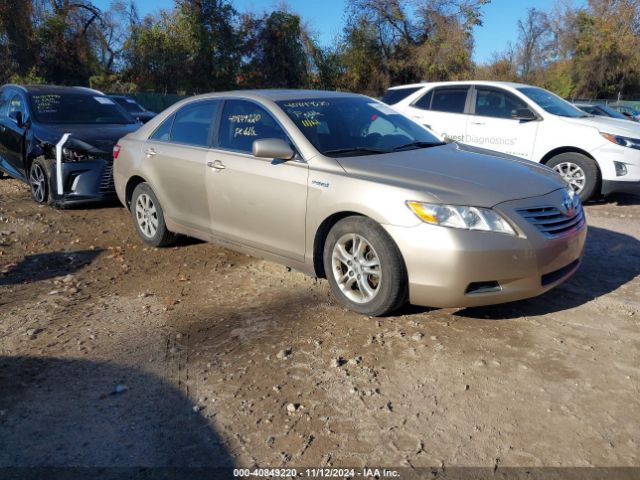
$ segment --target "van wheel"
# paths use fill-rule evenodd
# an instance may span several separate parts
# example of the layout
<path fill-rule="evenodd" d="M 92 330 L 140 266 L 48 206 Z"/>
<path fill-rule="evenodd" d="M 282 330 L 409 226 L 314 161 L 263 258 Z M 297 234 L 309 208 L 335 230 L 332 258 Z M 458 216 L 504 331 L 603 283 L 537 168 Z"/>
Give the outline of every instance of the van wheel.
<path fill-rule="evenodd" d="M 574 191 L 579 194 L 580 198 L 584 202 L 592 198 L 598 193 L 597 189 L 600 183 L 600 174 L 596 163 L 588 157 L 579 153 L 573 152 L 568 152 L 557 155 L 551 159 L 545 164 L 561 175 Z"/>
<path fill-rule="evenodd" d="M 165 222 L 162 208 L 158 200 L 153 191 L 147 183 L 140 183 L 134 190 L 131 203 L 131 211 L 134 225 L 139 235 L 146 244 L 156 247 L 164 247 L 172 245 L 176 241 L 177 235 L 167 229 Z"/>
<path fill-rule="evenodd" d="M 349 309 L 365 315 L 378 316 L 387 314 L 401 307 L 407 300 L 408 287 L 405 265 L 399 250 L 387 232 L 374 221 L 365 217 L 353 216 L 342 219 L 333 226 L 328 235 L 324 246 L 323 259 L 325 272 L 334 296 Z"/>
<path fill-rule="evenodd" d="M 50 179 L 51 167 L 50 163 L 43 158 L 38 158 L 34 159 L 29 168 L 29 180 L 31 195 L 34 201 L 40 204 L 51 204 Z"/>

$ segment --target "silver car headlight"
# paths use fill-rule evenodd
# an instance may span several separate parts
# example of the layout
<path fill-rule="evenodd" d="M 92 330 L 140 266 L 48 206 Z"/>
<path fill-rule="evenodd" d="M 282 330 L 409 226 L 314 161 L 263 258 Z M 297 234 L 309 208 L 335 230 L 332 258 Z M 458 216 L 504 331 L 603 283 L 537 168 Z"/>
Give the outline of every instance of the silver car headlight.
<path fill-rule="evenodd" d="M 608 133 L 600 132 L 601 136 L 613 143 L 622 146 L 636 149 L 640 149 L 640 139 L 622 136 Z"/>
<path fill-rule="evenodd" d="M 516 235 L 515 231 L 505 218 L 495 211 L 489 208 L 476 207 L 470 206 L 460 206 L 433 204 L 415 201 L 407 201 L 406 203 L 410 210 L 419 218 L 423 221 L 430 224 L 446 227 L 473 230 L 488 231 L 512 235 Z"/>

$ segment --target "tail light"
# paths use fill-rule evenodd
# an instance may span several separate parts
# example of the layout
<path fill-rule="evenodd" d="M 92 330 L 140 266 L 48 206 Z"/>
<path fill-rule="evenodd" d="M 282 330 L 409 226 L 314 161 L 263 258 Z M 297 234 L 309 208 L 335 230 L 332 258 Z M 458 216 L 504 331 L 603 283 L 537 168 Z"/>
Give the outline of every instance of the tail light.
<path fill-rule="evenodd" d="M 118 158 L 121 148 L 122 147 L 118 144 L 116 144 L 113 148 L 113 156 L 114 160 Z"/>

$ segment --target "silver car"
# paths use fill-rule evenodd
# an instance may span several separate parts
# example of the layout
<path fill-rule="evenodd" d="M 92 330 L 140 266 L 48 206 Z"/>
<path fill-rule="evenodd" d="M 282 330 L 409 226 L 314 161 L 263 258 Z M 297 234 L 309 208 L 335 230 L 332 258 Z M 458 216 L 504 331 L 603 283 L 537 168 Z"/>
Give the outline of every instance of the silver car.
<path fill-rule="evenodd" d="M 588 227 L 580 200 L 555 172 L 544 166 L 453 143 L 444 143 L 432 132 L 370 97 L 345 93 L 293 90 L 267 90 L 218 93 L 189 98 L 167 109 L 138 130 L 121 139 L 114 150 L 114 179 L 119 200 L 130 210 L 139 236 L 150 246 L 168 246 L 179 233 L 217 243 L 242 252 L 279 262 L 314 276 L 326 277 L 336 298 L 352 310 L 368 315 L 384 315 L 407 303 L 435 307 L 480 306 L 537 296 L 568 279 L 579 266 Z"/>

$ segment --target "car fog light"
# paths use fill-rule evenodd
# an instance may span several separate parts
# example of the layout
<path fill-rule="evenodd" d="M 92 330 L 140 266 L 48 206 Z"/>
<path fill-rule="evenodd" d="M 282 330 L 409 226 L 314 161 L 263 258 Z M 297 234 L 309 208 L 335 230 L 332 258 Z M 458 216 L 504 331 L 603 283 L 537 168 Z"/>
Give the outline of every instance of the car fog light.
<path fill-rule="evenodd" d="M 627 174 L 628 173 L 627 168 L 625 163 L 614 161 L 616 176 L 623 176 Z"/>

